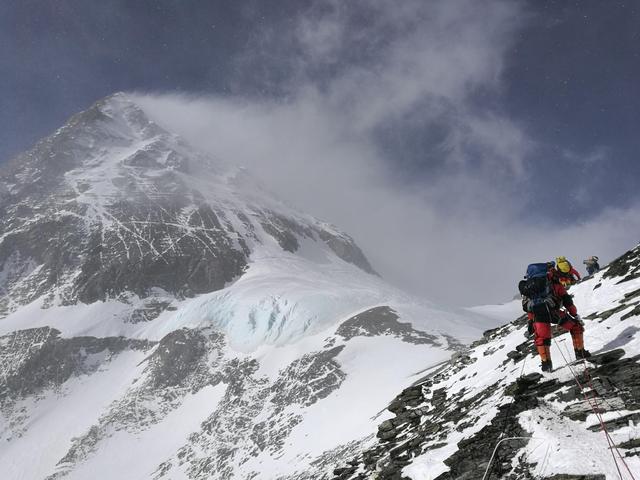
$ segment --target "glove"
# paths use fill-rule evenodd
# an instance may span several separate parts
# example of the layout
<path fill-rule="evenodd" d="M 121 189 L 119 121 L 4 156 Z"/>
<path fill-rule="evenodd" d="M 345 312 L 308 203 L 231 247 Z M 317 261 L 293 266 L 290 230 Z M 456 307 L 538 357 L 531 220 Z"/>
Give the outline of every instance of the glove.
<path fill-rule="evenodd" d="M 533 335 L 535 330 L 533 325 L 533 321 L 531 320 L 529 320 L 527 326 L 527 332 L 525 333 L 525 337 L 528 338 L 532 335 Z"/>
<path fill-rule="evenodd" d="M 581 325 L 582 326 L 584 326 L 584 322 L 580 316 L 581 315 L 576 315 L 573 317 L 573 321 Z"/>

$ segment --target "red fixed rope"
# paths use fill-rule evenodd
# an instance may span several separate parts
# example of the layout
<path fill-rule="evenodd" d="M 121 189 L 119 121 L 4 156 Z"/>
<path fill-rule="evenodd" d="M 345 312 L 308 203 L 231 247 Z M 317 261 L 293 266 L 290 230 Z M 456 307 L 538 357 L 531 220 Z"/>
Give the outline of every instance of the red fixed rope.
<path fill-rule="evenodd" d="M 611 438 L 611 441 L 619 457 L 632 479 L 635 480 L 635 478 L 628 465 L 624 457 L 620 452 L 618 448 L 615 444 Z M 594 387 L 592 382 L 592 378 L 588 367 L 584 358 L 583 359 L 583 363 L 585 367 L 585 370 L 589 386 L 593 391 L 597 392 Z M 609 434 L 604 423 L 602 422 L 602 418 L 600 417 L 602 427 L 610 438 Z M 598 395 L 594 395 L 594 402 L 596 399 Z"/>
<path fill-rule="evenodd" d="M 584 390 L 584 388 L 558 344 L 554 338 L 554 342 L 558 350 L 562 356 L 574 379 L 585 399 L 598 419 L 602 430 L 605 434 L 619 477 L 623 479 L 622 473 L 618 464 L 615 454 L 613 450 L 615 449 L 629 474 L 633 480 L 636 480 L 625 460 L 619 451 L 606 427 L 606 425 L 597 407 L 598 407 L 596 398 L 597 392 L 593 386 L 586 361 L 583 359 L 585 369 L 590 388 L 596 393 L 593 398 L 589 397 Z"/>

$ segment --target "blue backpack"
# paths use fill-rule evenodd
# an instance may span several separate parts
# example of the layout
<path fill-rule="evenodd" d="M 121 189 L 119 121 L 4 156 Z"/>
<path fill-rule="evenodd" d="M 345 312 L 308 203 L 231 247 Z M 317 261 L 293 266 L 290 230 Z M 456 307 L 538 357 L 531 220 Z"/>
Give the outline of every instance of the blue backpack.
<path fill-rule="evenodd" d="M 528 265 L 526 279 L 519 282 L 519 290 L 521 294 L 526 300 L 526 310 L 537 316 L 544 315 L 552 316 L 550 309 L 555 308 L 555 302 L 552 284 L 547 275 L 548 267 L 548 263 L 536 263 Z"/>

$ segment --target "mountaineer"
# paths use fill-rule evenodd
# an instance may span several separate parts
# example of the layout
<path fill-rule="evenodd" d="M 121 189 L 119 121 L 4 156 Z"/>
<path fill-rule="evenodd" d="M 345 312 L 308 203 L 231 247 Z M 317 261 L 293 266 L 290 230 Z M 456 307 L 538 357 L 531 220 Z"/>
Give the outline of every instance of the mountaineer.
<path fill-rule="evenodd" d="M 556 257 L 556 270 L 555 268 L 556 275 L 560 283 L 566 288 L 572 285 L 582 278 L 579 273 L 564 256 Z"/>
<path fill-rule="evenodd" d="M 551 337 L 551 323 L 557 324 L 571 333 L 576 359 L 587 358 L 591 356 L 590 352 L 584 349 L 584 342 L 583 338 L 584 326 L 571 297 L 558 279 L 553 262 L 530 264 L 527 269 L 527 275 L 519 284 L 519 290 L 522 296 L 522 306 L 529 319 L 528 326 L 529 334 L 534 333 L 534 342 L 542 362 L 542 371 L 551 372 L 553 367 L 550 353 Z"/>
<path fill-rule="evenodd" d="M 600 270 L 600 267 L 598 261 L 599 260 L 597 256 L 592 256 L 582 262 L 585 264 L 587 269 L 588 275 L 592 275 Z"/>

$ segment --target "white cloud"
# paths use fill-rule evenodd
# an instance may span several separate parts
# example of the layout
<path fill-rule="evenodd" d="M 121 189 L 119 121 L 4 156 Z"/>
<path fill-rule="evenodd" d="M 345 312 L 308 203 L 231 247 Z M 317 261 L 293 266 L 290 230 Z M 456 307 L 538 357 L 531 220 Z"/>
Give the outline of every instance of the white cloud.
<path fill-rule="evenodd" d="M 565 254 L 579 264 L 582 257 L 596 254 L 603 260 L 629 247 L 630 232 L 638 231 L 639 219 L 629 211 L 609 211 L 585 225 L 552 225 L 522 211 L 527 200 L 518 191 L 527 178 L 528 158 L 536 142 L 515 122 L 495 109 L 479 108 L 473 100 L 478 91 L 498 96 L 504 57 L 525 14 L 519 2 L 505 1 L 450 0 L 425 2 L 417 1 L 321 2 L 298 21 L 294 30 L 281 35 L 289 44 L 287 66 L 293 66 L 288 96 L 284 100 L 173 95 L 138 95 L 138 102 L 161 124 L 222 159 L 247 166 L 273 190 L 299 208 L 334 223 L 353 235 L 384 277 L 426 297 L 459 305 L 494 302 L 510 298 L 527 263 Z M 420 128 L 442 127 L 446 137 L 437 146 L 438 157 L 420 168 L 425 175 L 413 183 L 397 173 L 400 156 L 417 154 L 401 146 L 385 150 L 378 133 L 387 125 L 420 136 Z M 279 42 L 277 32 L 266 31 L 262 48 L 246 55 L 260 55 Z"/>

